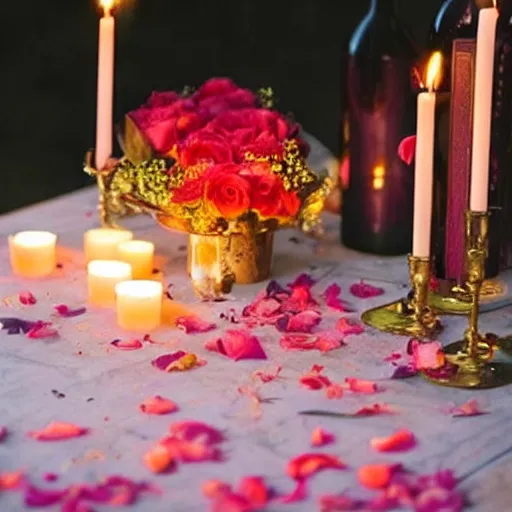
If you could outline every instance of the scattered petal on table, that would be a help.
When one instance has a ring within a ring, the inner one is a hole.
[[[291,294],[281,302],[281,308],[282,312],[295,313],[299,313],[304,311],[313,309],[318,305],[317,301],[313,297],[310,287],[304,286],[296,286],[291,289]]]
[[[267,357],[257,337],[253,335],[248,331],[244,330],[228,330],[222,338],[215,339],[211,340],[205,344],[205,348],[210,351],[217,352],[222,355],[226,356],[235,361],[246,359],[266,359]]]
[[[372,381],[367,380],[363,380],[355,378],[346,378],[345,381],[348,385],[350,391],[357,393],[370,394],[376,393],[379,389],[376,383]]]
[[[476,399],[470,399],[470,400],[459,406],[454,407],[450,409],[450,413],[455,417],[466,417],[484,415],[489,413],[485,411],[483,411]]]
[[[415,446],[416,442],[415,436],[408,430],[404,429],[398,431],[390,436],[381,438],[380,437],[372,438],[370,442],[371,447],[380,452],[388,452],[409,450]]]
[[[413,339],[408,342],[407,352],[411,355],[413,360],[412,363],[417,370],[434,370],[442,368],[445,364],[445,359],[442,345],[439,341],[423,342]]]
[[[269,501],[271,497],[271,493],[264,480],[262,477],[253,476],[251,477],[244,477],[240,482],[238,486],[238,492],[247,499],[254,509],[257,509],[266,505]]]
[[[338,457],[324,453],[305,453],[289,461],[287,468],[287,474],[295,480],[302,480],[306,479],[320,471],[328,469],[344,469],[346,466]]]
[[[281,332],[298,333],[311,333],[314,328],[321,322],[322,316],[317,311],[311,310],[307,310],[293,315],[284,315],[279,319],[277,320],[276,325],[277,329]]]
[[[464,497],[460,493],[439,487],[436,488],[426,489],[417,496],[414,502],[414,510],[417,512],[436,512],[440,511],[447,512],[457,512],[462,511],[465,507]]]
[[[204,365],[207,362],[199,360],[195,354],[179,351],[173,353],[165,354],[158,357],[151,362],[152,366],[162,371],[168,372],[183,371],[187,371]]]
[[[286,495],[280,496],[280,501],[284,503],[293,503],[305,500],[308,496],[307,487],[307,483],[305,479],[297,480],[296,485],[292,492]]]
[[[354,335],[358,335],[364,332],[364,328],[360,324],[353,320],[345,318],[340,318],[336,325],[336,329],[345,336]]]
[[[19,301],[22,305],[33,305],[37,303],[37,300],[35,296],[29,291],[22,291],[24,292],[20,292],[18,297]]]
[[[43,322],[41,321],[36,323],[26,334],[27,337],[31,339],[44,339],[53,338],[58,336],[58,331],[52,327],[52,324],[48,322]]]
[[[232,486],[220,480],[208,480],[201,485],[201,489],[204,496],[210,499],[217,499],[228,494],[232,493]]]
[[[48,482],[55,482],[59,479],[59,475],[58,475],[55,473],[48,472],[43,475],[43,479]]]
[[[263,383],[267,383],[271,382],[280,378],[280,374],[282,370],[282,366],[277,366],[274,371],[270,371],[258,370],[252,373],[252,379],[259,379]]]
[[[54,306],[54,309],[61,317],[70,318],[82,315],[86,313],[87,309],[84,307],[73,309],[68,306],[64,304],[59,304]]]
[[[386,404],[376,403],[368,406],[364,406],[357,411],[354,415],[357,416],[372,416],[386,414],[393,414],[397,412]]]
[[[169,430],[172,435],[180,439],[191,441],[199,441],[210,445],[213,444],[217,444],[223,442],[225,438],[224,434],[216,428],[202,422],[194,421],[183,421],[181,422],[176,422],[170,425]]]
[[[316,283],[317,282],[311,275],[304,273],[298,276],[293,282],[288,284],[288,288],[293,289],[297,287],[302,287],[309,288],[313,287]]]
[[[339,399],[343,396],[344,392],[344,390],[342,386],[338,384],[330,384],[330,385],[326,387],[326,395],[328,399]]]
[[[408,165],[411,165],[415,157],[416,145],[416,135],[412,135],[404,138],[400,143],[398,149],[398,154],[401,160]]]
[[[172,458],[184,463],[192,463],[209,461],[216,462],[222,460],[222,455],[220,451],[216,446],[200,441],[189,441],[178,438],[174,436],[169,436],[159,441],[159,444],[169,451]]]
[[[392,353],[384,358],[384,361],[387,362],[391,362],[399,360],[403,357],[401,353],[397,352],[392,352]]]
[[[362,466],[358,469],[357,474],[359,482],[365,487],[369,489],[381,489],[388,486],[394,473],[401,468],[401,465],[393,464],[374,464]]]
[[[334,331],[324,331],[312,335],[304,334],[285,334],[280,340],[280,346],[286,350],[297,350],[301,351],[318,350],[325,353],[339,348],[345,344],[343,341],[343,335]]]
[[[21,471],[5,472],[0,472],[0,491],[13,490],[20,486],[22,482],[24,477],[24,473],[20,470]]]
[[[8,431],[6,427],[4,426],[0,426],[0,442],[4,441],[6,438],[8,434]]]
[[[326,305],[330,308],[340,312],[345,312],[349,309],[344,303],[341,299],[341,287],[336,284],[331,284],[325,291],[323,295]]]
[[[181,329],[187,334],[205,333],[216,329],[217,325],[214,323],[208,322],[203,320],[197,316],[185,316],[177,318],[176,322],[176,326]]]
[[[415,368],[413,364],[409,364],[407,365],[403,365],[397,366],[391,377],[393,379],[405,379],[413,377],[417,375],[419,371]]]
[[[124,340],[120,339],[116,339],[109,344],[120,350],[128,351],[139,350],[143,348],[143,344],[139,339]]]
[[[318,365],[313,365],[312,369],[307,373],[300,377],[299,381],[301,385],[309,389],[313,390],[317,390],[325,388],[332,384],[330,380],[326,376],[322,375],[323,367]]]
[[[362,299],[371,298],[384,294],[384,289],[372,286],[368,284],[362,280],[358,283],[353,284],[350,288],[350,293],[355,296]]]
[[[239,387],[238,390],[239,393],[246,396],[250,399],[251,403],[251,416],[255,419],[259,419],[262,414],[261,403],[265,400],[261,396],[258,391],[255,390],[250,387]]]
[[[170,400],[162,397],[158,395],[155,396],[147,399],[139,405],[139,408],[143,413],[151,415],[163,415],[168,414],[179,410],[176,404]]]
[[[174,461],[173,457],[168,449],[164,446],[157,444],[144,454],[143,461],[146,467],[153,473],[157,474],[169,471],[173,465]]]
[[[69,492],[66,490],[42,489],[29,484],[24,491],[24,504],[28,507],[46,507],[54,505],[61,502]]]
[[[338,495],[325,495],[320,497],[320,512],[340,512],[345,511],[364,510],[365,503],[360,500],[353,499],[343,493]]]
[[[42,429],[43,430],[29,432],[29,437],[39,441],[54,441],[70,439],[82,436],[88,433],[88,429],[76,425],[71,423],[57,422],[52,422]]]
[[[211,512],[253,512],[255,509],[245,497],[235,493],[229,493],[222,496],[215,501],[211,509]]]
[[[326,431],[320,427],[318,427],[313,430],[311,437],[311,445],[315,447],[321,447],[326,445],[331,444],[335,441],[335,437],[333,434]]]

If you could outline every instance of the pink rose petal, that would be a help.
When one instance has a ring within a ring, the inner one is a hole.
[[[304,480],[323,470],[330,469],[337,469],[337,470],[346,468],[346,466],[338,457],[324,453],[305,453],[290,460],[287,467],[287,473],[293,480]]]
[[[382,438],[378,437],[372,438],[370,442],[371,447],[380,452],[391,452],[408,450],[414,447],[416,443],[415,436],[408,430],[404,429],[396,432],[390,436]]]
[[[342,386],[338,384],[332,384],[326,387],[326,397],[329,399],[340,399],[344,394],[344,390]]]
[[[365,503],[360,500],[353,499],[346,495],[342,494],[338,495],[325,495],[320,497],[320,512],[337,512],[359,510],[371,510],[364,508]]]
[[[58,336],[58,331],[54,328],[53,328],[51,323],[47,322],[43,322],[39,321],[41,322],[36,322],[36,325],[31,328],[26,334],[27,337],[31,339],[44,339],[53,338]]]
[[[311,445],[315,447],[321,447],[326,445],[331,444],[335,441],[335,437],[333,434],[326,431],[320,427],[318,427],[313,430],[311,437]]]
[[[263,370],[259,370],[255,371],[252,375],[252,378],[257,379],[255,378],[259,379],[262,383],[267,383],[271,382],[280,378],[280,374],[282,370],[282,366],[277,366],[275,370],[272,372],[265,371]]]
[[[271,491],[267,486],[263,478],[255,476],[251,476],[247,477],[244,477],[240,482],[238,486],[238,493],[246,498],[254,509],[265,507],[269,502],[271,498]]]
[[[37,303],[37,300],[33,294],[29,291],[22,291],[24,292],[20,292],[18,298],[19,298],[19,302],[23,305],[33,305]]]
[[[266,355],[257,337],[253,335],[248,331],[244,330],[227,330],[223,338],[214,339],[205,344],[205,348],[210,351],[217,352],[235,361],[246,359],[267,359]]]
[[[408,165],[411,165],[415,157],[416,145],[416,135],[412,135],[407,137],[403,139],[399,145],[398,150],[398,154],[401,160]]]
[[[38,488],[30,484],[24,491],[24,504],[28,507],[48,507],[59,503],[67,496],[67,490],[46,490]]]
[[[445,364],[444,352],[441,343],[436,341],[430,342],[423,342],[413,339],[409,341],[407,351],[412,357],[412,363],[415,369],[420,370],[434,370],[442,368]]]
[[[398,352],[394,352],[384,358],[384,361],[387,362],[391,362],[399,360],[402,358],[402,354]]]
[[[344,304],[340,297],[341,292],[341,288],[336,284],[331,284],[325,291],[323,295],[326,305],[332,309],[338,311],[343,312],[347,311],[347,307]]]
[[[396,412],[386,404],[375,403],[375,404],[364,406],[355,412],[354,416],[372,416],[384,414],[393,414]]]
[[[73,309],[72,309],[68,306],[63,304],[59,304],[54,306],[54,309],[61,317],[70,318],[82,315],[82,314],[86,313],[86,308],[84,307]]]
[[[154,415],[163,415],[175,412],[179,409],[176,404],[170,400],[169,400],[158,395],[147,399],[139,405],[139,410],[145,414]]]
[[[232,487],[228,484],[220,480],[208,480],[201,485],[201,490],[204,496],[210,499],[217,499],[232,493]]]
[[[7,429],[5,426],[1,426],[0,429],[0,442],[4,441],[6,438],[8,434],[8,430]]]
[[[222,496],[215,501],[211,509],[211,512],[253,512],[255,509],[251,504],[245,497],[238,494],[233,493],[229,493]]]
[[[282,332],[299,333],[311,333],[314,328],[322,321],[322,317],[318,312],[311,310],[307,310],[291,316],[287,315],[280,318],[276,323],[277,329]]]
[[[367,284],[362,280],[358,283],[353,284],[350,288],[350,293],[356,297],[363,299],[372,298],[384,294],[384,289],[380,288]]]
[[[285,334],[280,340],[280,346],[286,350],[297,350],[301,351],[318,350],[324,353],[337,349],[345,345],[343,337],[340,333],[329,331],[324,331],[312,335],[304,334]]]
[[[314,309],[318,304],[312,295],[310,287],[304,286],[297,286],[293,288],[289,297],[282,301],[281,306],[282,312],[293,313],[300,313],[305,311]]]
[[[489,413],[483,410],[482,410],[479,404],[476,399],[470,399],[470,400],[459,406],[454,407],[450,409],[450,413],[455,417],[467,417],[484,415]]]
[[[212,445],[220,443],[225,440],[224,434],[216,428],[202,422],[194,421],[180,421],[182,422],[177,422],[170,425],[169,430],[170,434],[176,438],[188,441],[197,441],[205,444]]]
[[[24,473],[20,470],[21,471],[5,472],[0,472],[0,491],[12,490],[18,488],[23,481],[24,477]]]
[[[292,492],[286,495],[280,497],[279,501],[283,503],[293,503],[303,501],[308,497],[307,485],[307,481],[303,479],[304,480],[297,480],[296,485]]]
[[[187,334],[205,333],[213,330],[217,327],[215,323],[207,322],[196,316],[187,316],[183,317],[179,317],[176,321],[176,326],[181,329]]]
[[[172,459],[181,461],[183,463],[193,463],[210,461],[213,462],[218,462],[222,460],[222,454],[216,446],[212,446],[199,441],[189,441],[170,436],[159,441],[159,444],[165,448],[170,454]]]
[[[371,394],[375,393],[379,390],[377,385],[374,381],[363,380],[355,378],[346,378],[345,381],[348,385],[350,391],[357,393]]]
[[[310,288],[314,286],[317,282],[311,275],[304,273],[298,276],[293,282],[288,284],[288,288],[293,289],[299,287]]]
[[[330,380],[326,376],[322,375],[323,367],[318,365],[313,365],[312,369],[307,373],[300,377],[299,381],[302,386],[307,388],[311,390],[318,390],[326,388],[332,384]]]
[[[139,339],[126,340],[116,339],[109,344],[120,350],[128,351],[139,350],[143,348],[143,344]]]
[[[195,354],[182,351],[178,351],[176,352],[162,355],[158,357],[151,362],[152,366],[162,371],[168,372],[187,371],[198,367],[203,366],[207,363],[199,359]]]
[[[360,324],[355,321],[345,318],[340,318],[336,325],[336,329],[345,336],[358,335],[364,332],[364,328]]]
[[[65,440],[82,436],[88,433],[88,429],[70,423],[58,422],[52,422],[40,431],[33,431],[28,433],[29,437],[39,441],[52,441]]]

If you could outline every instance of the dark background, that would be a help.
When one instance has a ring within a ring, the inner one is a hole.
[[[340,91],[343,78],[339,69],[344,45],[369,5],[369,0],[120,0],[122,6],[117,15],[116,119],[145,100],[151,90],[181,89],[185,85],[198,85],[211,76],[230,76],[241,85],[251,88],[273,86],[280,101],[279,109],[293,112],[304,127],[336,153],[339,149]],[[58,195],[91,183],[91,179],[81,171],[84,152],[94,144],[95,122],[98,11],[95,0],[47,1],[3,2],[0,14],[1,29],[0,34],[0,156],[1,188],[0,213]],[[424,43],[429,25],[443,0],[398,0],[399,16],[419,43]]]

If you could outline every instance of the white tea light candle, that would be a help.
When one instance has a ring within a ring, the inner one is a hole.
[[[117,261],[93,260],[88,265],[88,288],[89,302],[94,305],[98,306],[107,307],[114,305],[116,297],[115,289],[116,285],[124,281],[128,281],[132,279],[132,273],[131,266],[125,262]]]
[[[157,328],[161,324],[163,291],[162,283],[148,280],[141,280],[139,281],[128,281],[120,283],[116,285],[117,304],[117,317],[119,327],[127,330],[136,331],[150,331]]]
[[[137,240],[128,240],[130,241],[121,242],[118,247],[118,259],[130,264],[132,268],[132,275],[133,279],[148,279],[152,274],[154,266],[154,244],[150,242]]]
[[[11,267],[13,272],[21,277],[32,278],[39,278],[44,277],[52,273],[56,267],[56,246],[57,236],[52,233],[44,231],[24,231],[9,237],[9,250]]]
[[[120,243],[133,239],[133,234],[131,231],[106,228],[100,228],[87,231],[84,236],[84,250],[87,263],[93,260],[118,260],[118,248]]]

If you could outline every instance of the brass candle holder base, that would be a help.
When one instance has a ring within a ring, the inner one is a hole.
[[[512,365],[506,363],[492,362],[497,336],[489,334],[485,336],[479,333],[478,324],[481,289],[484,281],[485,263],[487,256],[487,241],[489,216],[487,212],[475,212],[467,211],[466,216],[466,229],[467,251],[466,257],[467,275],[467,282],[466,286],[470,296],[469,326],[463,340],[447,346],[444,350],[446,365],[440,369],[424,371],[423,376],[429,381],[440,385],[459,388],[478,389],[485,389],[503,386],[512,383]]]
[[[427,304],[428,291],[430,280],[430,258],[421,258],[410,255],[408,259],[410,279],[412,290],[409,296],[399,301],[372,309],[363,313],[362,320],[366,325],[373,327],[384,332],[422,339],[432,339],[443,329],[440,321]]]

